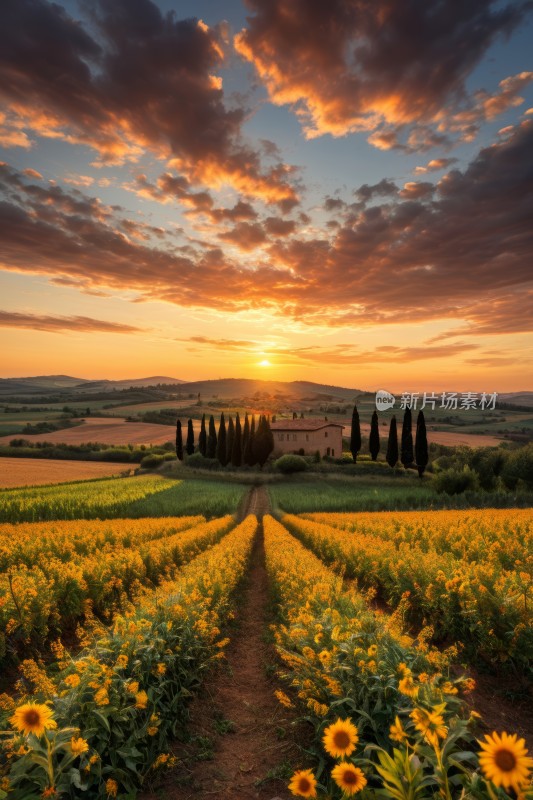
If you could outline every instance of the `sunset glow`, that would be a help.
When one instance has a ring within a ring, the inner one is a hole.
[[[524,4],[477,0],[466,5],[391,2],[310,4],[304,0],[197,2],[99,0],[88,7],[71,0],[7,0],[2,23],[8,47],[0,55],[0,233],[2,377],[42,374],[69,374],[87,378],[126,378],[157,374],[192,380],[222,376],[314,381],[366,389],[508,391],[527,389],[532,371],[533,283],[531,270],[533,199],[530,163],[533,150],[533,74],[529,52],[532,18]]]

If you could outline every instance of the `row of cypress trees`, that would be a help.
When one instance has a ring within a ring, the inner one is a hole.
[[[408,407],[404,413],[401,436],[401,448],[398,442],[397,424],[395,415],[391,418],[387,445],[386,458],[387,463],[392,467],[396,466],[399,459],[406,469],[415,465],[421,478],[429,460],[426,425],[423,411],[418,412],[414,446],[412,432],[412,413]],[[357,406],[354,406],[351,426],[350,449],[355,462],[361,447],[361,433],[359,416]],[[375,410],[372,415],[369,439],[369,449],[372,460],[376,460],[381,447],[380,440],[378,414]]]
[[[269,421],[265,415],[260,416],[257,423],[254,415],[245,414],[244,425],[241,424],[240,416],[238,411],[234,420],[230,415],[227,425],[222,411],[217,433],[214,415],[210,416],[207,428],[205,414],[202,418],[197,451],[204,457],[218,460],[223,467],[229,464],[235,467],[247,465],[251,467],[257,464],[262,468],[274,448],[274,440]],[[179,460],[183,460],[185,454],[192,455],[196,450],[193,420],[188,419],[186,443],[184,447],[181,421],[178,418],[176,428],[176,453]]]

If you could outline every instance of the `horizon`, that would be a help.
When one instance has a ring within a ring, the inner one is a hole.
[[[406,6],[388,2],[311,4],[301,0],[182,0],[94,1],[7,0],[3,12],[5,46],[0,57],[0,230],[2,378],[89,372],[101,380],[130,380],[130,366],[148,377],[175,373],[188,382],[217,379],[221,373],[265,381],[306,381],[345,387],[402,387],[402,391],[523,392],[523,375],[533,374],[533,228],[533,73],[530,54],[533,9],[521,0],[477,0],[462,6],[447,0],[437,5],[415,0]]]

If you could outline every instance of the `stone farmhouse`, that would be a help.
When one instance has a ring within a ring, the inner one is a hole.
[[[296,419],[292,420],[282,420],[270,423],[274,439],[274,454],[294,453],[303,450],[305,454],[313,454],[319,451],[321,456],[325,455],[338,457],[342,456],[342,433],[344,426],[339,423],[330,422],[326,420],[308,419]]]

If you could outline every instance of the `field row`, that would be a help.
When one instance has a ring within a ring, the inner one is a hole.
[[[180,568],[223,537],[234,524],[232,516],[228,515],[207,522],[201,517],[150,519],[139,521],[126,520],[24,524],[20,526],[0,526],[0,553],[7,566],[0,576],[0,661],[22,651],[31,644],[34,649],[41,649],[52,638],[73,632],[77,624],[97,618],[106,621],[139,600],[145,588],[157,586],[163,580],[173,579]],[[85,548],[87,555],[78,553]]]
[[[416,644],[402,633],[398,618],[370,611],[362,597],[289,533],[286,527],[269,516],[264,519],[267,568],[274,590],[280,621],[274,627],[276,646],[284,666],[278,673],[288,688],[276,692],[280,703],[300,715],[311,730],[305,750],[308,769],[296,770],[289,785],[292,795],[342,800],[362,790],[364,798],[406,800],[439,797],[451,800],[462,798],[509,798],[500,787],[512,788],[520,798],[530,797],[525,790],[533,761],[525,756],[523,741],[504,733],[501,741],[495,734],[485,742],[486,751],[481,751],[473,733],[478,715],[468,713],[462,697],[475,686],[469,678],[449,679],[446,655],[434,650],[420,636]]]
[[[533,657],[533,644],[531,591],[533,583],[532,528],[530,511],[503,512],[478,510],[467,512],[451,512],[381,513],[362,515],[330,514],[311,515],[310,519],[287,514],[282,520],[292,533],[329,565],[401,614],[417,633],[423,627],[434,642],[454,641],[464,647],[469,657],[483,660],[490,665],[510,660],[518,671],[526,675]],[[508,568],[506,549],[513,563]],[[437,546],[432,546],[433,530]]]
[[[240,484],[190,480],[183,482],[156,475],[144,475],[132,477],[90,481],[42,487],[0,490],[0,522],[18,522],[46,520],[65,520],[126,517],[133,518],[203,514],[207,518],[235,512],[246,488]]]
[[[1,790],[7,789],[12,800],[41,796],[80,797],[80,790],[87,799],[134,796],[137,790],[160,769],[173,765],[175,760],[166,752],[170,741],[184,725],[188,697],[200,682],[207,667],[222,655],[227,640],[221,639],[220,627],[230,616],[232,596],[245,572],[257,526],[255,517],[251,516],[228,533],[222,540],[182,567],[175,581],[165,581],[155,590],[144,595],[136,609],[123,616],[116,616],[112,627],[74,661],[57,645],[60,673],[52,679],[33,660],[23,662],[23,677],[17,688],[26,694],[17,703],[7,695],[0,696],[0,728],[15,731],[5,739],[0,757]]]

